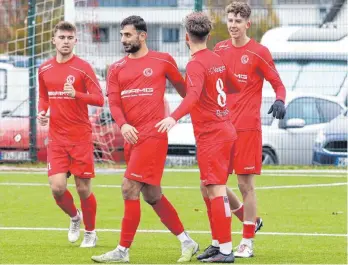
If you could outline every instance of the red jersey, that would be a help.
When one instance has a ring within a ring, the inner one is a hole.
[[[137,59],[132,59],[127,56],[110,66],[107,79],[107,95],[109,98],[109,104],[111,113],[114,119],[120,128],[125,123],[135,127],[139,132],[138,137],[148,136],[161,137],[167,137],[166,134],[159,133],[155,125],[165,117],[165,113],[164,96],[166,84],[166,78],[170,81],[181,95],[185,97],[185,82],[178,69],[175,61],[169,54],[154,51],[150,51],[144,56]]]
[[[232,121],[237,130],[237,131],[250,130],[261,130],[261,119],[260,114],[262,95],[262,90],[264,79],[270,82],[276,94],[276,98],[285,102],[285,98],[286,92],[283,84],[276,69],[271,55],[268,49],[264,46],[251,39],[247,44],[241,47],[236,47],[232,45],[232,40],[228,39],[217,44],[214,49],[214,52],[220,55],[226,65],[234,74],[237,78],[241,87],[241,92],[232,96],[230,100],[231,104],[230,108],[231,112]]]
[[[216,143],[234,140],[236,136],[232,123],[230,122],[229,111],[227,107],[227,90],[226,86],[228,73],[227,69],[220,57],[208,49],[203,49],[193,54],[191,59],[186,68],[186,96],[180,105],[171,115],[175,120],[178,120],[189,112],[192,120],[195,136],[197,143]]]
[[[104,100],[99,83],[90,65],[85,61],[74,55],[70,60],[64,63],[58,63],[55,57],[42,64],[39,69],[38,75],[39,83],[39,101],[38,112],[44,111],[47,112],[48,108],[50,109],[49,130],[49,140],[50,144],[67,145],[92,141],[92,130],[88,115],[88,109],[87,105],[103,106]],[[76,92],[75,98],[68,97],[63,90],[65,82],[72,84]]]

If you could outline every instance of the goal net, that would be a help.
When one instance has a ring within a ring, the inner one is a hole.
[[[37,79],[37,70],[41,63],[55,55],[55,49],[52,43],[52,30],[59,21],[66,20],[73,23],[77,26],[77,35],[78,43],[75,49],[76,54],[89,62],[95,71],[105,95],[105,76],[107,69],[107,62],[98,60],[101,55],[100,45],[105,41],[105,28],[99,28],[94,10],[97,6],[97,1],[89,0],[36,0],[35,11],[35,41],[34,46],[29,47],[28,36],[28,1],[3,0],[4,26],[0,26],[2,35],[6,37],[6,45],[0,45],[0,110],[1,114],[0,121],[0,162],[31,161],[29,147],[30,143],[29,138],[30,131],[29,120],[36,117],[30,117],[29,90],[29,56],[28,49],[35,48],[35,79]],[[95,160],[99,162],[113,163],[117,165],[124,162],[123,149],[123,139],[118,128],[111,117],[107,103],[103,108],[89,107],[90,120],[92,124]],[[37,125],[37,157],[39,162],[46,162],[47,158],[48,128]],[[77,9],[87,8],[90,12],[76,12]],[[38,99],[38,88],[36,94]]]

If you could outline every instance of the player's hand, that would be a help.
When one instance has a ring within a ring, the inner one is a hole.
[[[137,143],[138,138],[137,134],[138,132],[135,127],[132,126],[128,124],[125,124],[121,126],[121,133],[123,136],[126,142],[133,144]]]
[[[168,117],[164,119],[155,125],[156,128],[159,127],[158,132],[162,133],[166,132],[170,132],[168,131],[176,124],[176,120],[175,119],[171,117]]]
[[[64,86],[64,90],[63,90],[66,94],[67,95],[72,98],[75,98],[76,92],[73,86],[71,86],[73,85],[69,83],[65,83]]]
[[[41,126],[46,126],[48,123],[49,119],[46,115],[46,112],[44,111],[40,111],[42,112],[38,113],[37,118],[38,121]]]
[[[286,108],[285,110],[284,102],[280,100],[276,100],[271,107],[268,112],[268,114],[269,114],[273,113],[273,117],[275,117],[277,119],[283,119],[286,113]]]

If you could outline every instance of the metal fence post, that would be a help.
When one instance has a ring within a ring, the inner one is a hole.
[[[37,161],[37,141],[36,137],[37,131],[36,112],[37,114],[36,107],[36,66],[35,57],[36,53],[35,48],[35,15],[36,11],[35,8],[36,4],[36,0],[28,0],[28,9],[27,28],[28,38],[27,51],[29,58],[29,110],[30,122],[29,127],[30,131],[29,132],[29,136],[30,143],[29,145],[30,159],[33,163]]]

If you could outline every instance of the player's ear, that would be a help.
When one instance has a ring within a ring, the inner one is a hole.
[[[246,26],[247,29],[249,29],[251,25],[251,21],[249,20],[248,19]]]
[[[53,35],[52,40],[52,44],[56,45],[54,44],[56,44],[55,41],[55,37]]]
[[[139,35],[140,40],[145,41],[147,38],[147,33],[145,31],[141,31]]]
[[[189,36],[187,32],[186,31],[185,37],[185,41],[188,42],[189,40]]]

